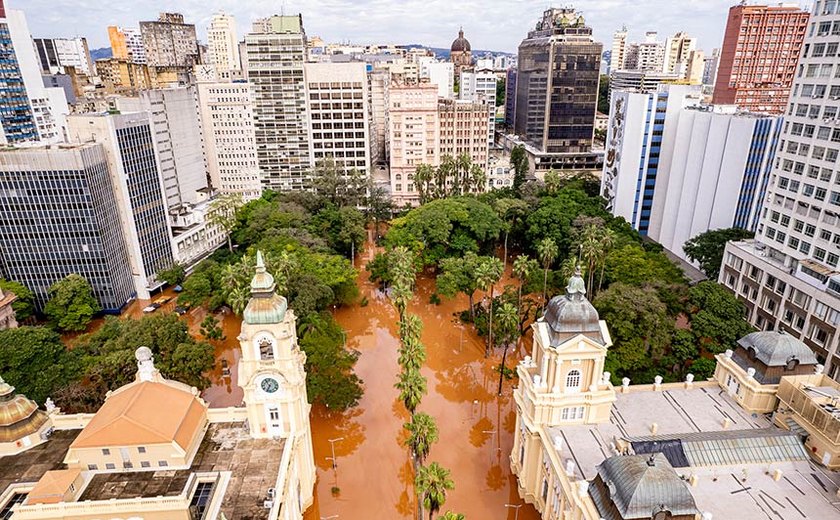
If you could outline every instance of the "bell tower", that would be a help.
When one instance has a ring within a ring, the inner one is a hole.
[[[262,253],[258,251],[256,258],[256,271],[251,283],[251,297],[244,311],[240,335],[241,357],[238,366],[238,381],[244,392],[244,404],[247,410],[250,435],[254,438],[285,438],[294,445],[293,463],[299,472],[302,497],[301,501],[304,507],[312,502],[312,491],[315,480],[315,470],[309,416],[311,407],[308,402],[304,367],[306,356],[298,346],[296,331],[296,319],[293,311],[287,308],[287,300],[275,292],[276,287],[273,276],[267,272]]]

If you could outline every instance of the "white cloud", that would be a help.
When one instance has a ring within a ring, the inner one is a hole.
[[[196,24],[201,39],[205,35],[207,23],[214,12],[221,10],[236,15],[241,36],[248,30],[253,19],[283,12],[287,14],[302,13],[307,34],[320,36],[329,41],[419,43],[439,47],[447,47],[457,35],[458,28],[462,25],[473,48],[515,52],[519,43],[540,17],[547,4],[544,0],[296,0],[99,0],[6,0],[7,8],[24,9],[35,37],[86,36],[92,47],[108,46],[107,25],[137,26],[139,20],[154,20],[160,10],[176,11],[184,14],[188,22]],[[699,38],[700,47],[708,51],[720,45],[731,0],[589,0],[577,2],[588,23],[593,26],[596,38],[608,47],[613,31],[626,24],[633,38],[640,39],[646,30],[657,30],[661,38],[681,30]]]

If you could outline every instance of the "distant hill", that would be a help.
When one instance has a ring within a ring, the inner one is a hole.
[[[112,51],[110,47],[104,47],[106,48],[92,49],[90,50],[91,58],[94,60],[112,58]]]
[[[448,61],[450,57],[450,48],[436,48],[418,44],[407,44],[406,47],[411,48],[426,48],[432,50],[437,58]],[[507,52],[484,50],[472,50],[473,57],[481,57],[486,54],[515,56],[515,54]]]

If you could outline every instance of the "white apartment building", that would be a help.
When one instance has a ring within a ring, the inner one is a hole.
[[[310,184],[309,174],[311,165],[309,139],[309,121],[307,110],[304,65],[306,58],[306,40],[301,15],[293,16],[275,16],[255,22],[251,33],[245,36],[247,79],[253,85],[256,147],[261,179],[264,187],[283,191],[306,189]]]
[[[312,148],[312,162],[313,166],[328,158],[332,158],[338,168],[346,173],[356,169],[366,177],[371,173],[370,142],[370,112],[367,69],[366,64],[361,62],[337,63],[305,63],[306,95],[310,120],[309,141]]]
[[[233,71],[241,71],[239,48],[239,42],[237,38],[236,22],[234,16],[223,13],[216,13],[212,18],[208,30],[208,50],[210,63],[214,64],[220,77],[224,78]]]
[[[207,189],[207,169],[203,150],[204,144],[198,113],[195,87],[148,90],[141,91],[138,97],[121,97],[116,99],[116,106],[122,113],[139,112],[147,113],[153,130],[155,149],[158,160],[167,208],[171,210],[194,205],[205,198],[204,193]]]
[[[840,381],[840,358],[838,354],[840,314],[840,211],[840,86],[840,11],[835,0],[819,0],[814,3],[793,87],[763,212],[754,240],[727,244],[719,281],[731,289],[747,305],[749,322],[763,330],[781,329],[799,338],[812,348],[827,374]]]
[[[487,139],[488,147],[493,147],[495,140],[496,100],[496,87],[498,79],[495,73],[486,71],[480,72],[462,71],[460,81],[460,99],[475,102],[482,102],[486,104],[488,108],[488,124]]]
[[[262,189],[256,146],[253,88],[250,83],[214,81],[212,75],[206,80],[199,79],[196,85],[200,120],[204,142],[206,163],[212,189],[224,193],[240,193],[244,201],[254,200],[261,195]]]
[[[659,41],[657,32],[647,32],[645,36],[645,41],[638,44],[638,55],[635,69],[647,71],[663,71],[665,58],[665,46]]]
[[[672,36],[667,38],[665,43],[664,52],[663,67],[662,72],[667,73],[673,73],[685,76],[688,68],[692,52],[696,50],[696,38],[690,37],[684,32],[679,32]]]
[[[420,80],[425,79],[438,86],[438,96],[444,98],[452,98],[454,95],[454,64],[450,62],[442,62],[438,61],[433,57],[418,57],[419,76]]]
[[[419,199],[414,184],[414,174],[418,166],[422,164],[436,166],[440,164],[440,120],[438,110],[438,89],[436,85],[425,83],[413,85],[400,84],[395,82],[389,87],[389,115],[388,134],[390,158],[391,193],[394,204],[398,206],[414,203]]]
[[[627,53],[628,41],[628,32],[626,26],[623,26],[621,30],[616,31],[613,36],[609,67],[609,72],[617,70],[621,70],[625,68],[625,62]]]
[[[731,107],[700,108],[700,87],[669,85],[653,94],[613,91],[607,142],[607,157],[602,178],[602,193],[607,200],[607,207],[614,215],[623,217],[643,235],[648,236],[679,256],[685,258],[682,247],[686,241],[707,230],[735,227],[756,230],[781,126],[781,118],[737,112]]]
[[[713,86],[716,81],[720,56],[720,48],[715,48],[710,56],[707,56],[704,60],[704,64],[702,80],[702,84],[705,85]]]

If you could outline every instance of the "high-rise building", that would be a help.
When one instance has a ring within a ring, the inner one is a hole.
[[[207,167],[212,188],[222,193],[239,193],[245,201],[257,199],[262,192],[256,148],[253,87],[249,83],[235,82],[203,81],[200,78],[196,85]]]
[[[435,166],[440,165],[440,119],[438,109],[438,88],[429,82],[412,85],[392,83],[389,90],[389,105],[388,132],[390,159],[391,193],[392,199],[396,205],[401,205],[419,200],[419,196],[415,188],[414,175],[418,166],[424,164]]]
[[[473,164],[477,165],[486,173],[488,169],[489,144],[486,139],[481,136],[487,136],[489,124],[487,116],[487,104],[484,99],[472,100],[457,100],[439,99],[438,104],[440,135],[440,158],[447,156],[457,158],[464,155],[468,156]]]
[[[672,36],[667,38],[664,47],[664,55],[662,72],[667,73],[676,73],[685,76],[691,58],[691,54],[696,50],[696,38],[690,37],[684,32],[679,32]]]
[[[720,48],[715,48],[712,52],[711,56],[706,56],[704,62],[702,81],[702,84],[706,86],[714,86],[717,75],[720,56]]]
[[[712,102],[716,104],[734,104],[744,110],[777,114],[784,113],[788,96],[796,72],[796,66],[808,24],[809,14],[796,5],[784,4],[775,6],[741,4],[730,7],[719,63]]]
[[[208,28],[208,40],[209,60],[216,68],[221,77],[233,71],[239,71],[241,68],[235,17],[224,13],[217,13],[213,17]]]
[[[686,241],[708,230],[735,227],[754,231],[758,224],[782,123],[781,117],[746,113],[700,106],[700,86],[667,85],[652,93],[613,91],[607,140],[607,158],[602,177],[602,192],[607,200],[607,207],[614,215],[623,217],[642,234],[649,237],[684,259],[683,245]]]
[[[252,32],[245,36],[248,80],[254,87],[254,105],[256,145],[258,161],[264,187],[281,190],[298,190],[309,186],[310,176],[309,120],[306,109],[306,92],[304,74],[304,63],[306,59],[306,39],[301,15],[293,16],[277,16],[255,21]]]
[[[624,70],[637,70],[639,63],[639,43],[628,43],[626,49],[624,61]]]
[[[125,28],[114,26],[108,26],[110,44],[112,52],[112,58],[120,60],[124,60],[136,64],[147,64],[146,53],[141,32],[135,29]]]
[[[186,206],[193,206],[204,198],[204,193],[208,186],[207,179],[207,170],[203,151],[204,141],[199,120],[195,87],[190,87],[147,90],[140,91],[137,97],[121,97],[116,100],[116,108],[123,113],[140,112],[148,114],[154,137],[156,155],[158,159],[166,204],[170,211]]]
[[[171,246],[171,235],[167,218],[167,208],[163,192],[163,182],[159,171],[155,150],[155,139],[148,113],[119,114],[100,114],[73,115],[68,117],[68,132],[70,140],[78,143],[95,142],[103,145],[119,214],[119,220],[127,245],[129,259],[137,298],[148,299],[152,291],[162,286],[164,282],[157,278],[157,273],[170,267],[174,261]]]
[[[610,92],[619,91],[629,91],[650,93],[657,91],[660,85],[665,84],[679,82],[682,78],[676,74],[667,74],[657,71],[629,70],[619,70],[611,72],[610,81]]]
[[[592,145],[599,79],[602,45],[593,40],[591,27],[587,26],[582,16],[573,9],[547,9],[538,25],[519,46],[518,72],[516,86],[515,133],[542,151],[552,153],[589,152]]]
[[[486,71],[478,72],[463,71],[461,75],[459,96],[461,100],[468,100],[474,103],[483,103],[487,106],[488,116],[487,139],[488,147],[493,147],[495,139],[496,107],[496,87],[498,78],[494,72]]]
[[[312,148],[312,159],[315,165],[329,159],[333,160],[339,172],[346,174],[355,170],[367,178],[371,171],[370,148],[370,110],[366,64],[360,62],[340,63],[326,63],[305,63],[306,88],[309,114],[311,119],[309,141]]]
[[[454,88],[455,80],[454,73],[455,67],[453,63],[441,62],[437,61],[434,57],[424,57],[418,60],[419,74],[420,80],[425,79],[438,86],[439,92],[439,97],[450,98],[454,97]]]
[[[616,31],[613,36],[610,58],[609,67],[610,72],[616,70],[621,70],[625,68],[625,61],[627,52],[628,40],[627,41],[628,33],[626,26],[623,26],[621,30]]]
[[[731,289],[746,304],[748,321],[759,329],[770,330],[780,329],[802,340],[813,350],[829,376],[840,381],[840,245],[840,172],[837,167],[840,156],[840,81],[836,73],[840,64],[837,51],[840,46],[840,12],[835,1],[814,2],[810,20],[810,27],[802,45],[797,74],[789,97],[783,130],[761,220],[754,241],[728,243],[718,280]],[[783,19],[788,16],[798,21],[795,10],[777,15]],[[725,67],[721,64],[721,77]]]
[[[116,196],[104,148],[101,144],[62,145],[55,146],[6,149],[0,152],[0,238],[0,270],[10,279],[21,283],[33,291],[36,308],[42,310],[47,301],[49,286],[70,274],[81,274],[91,285],[94,296],[105,311],[117,311],[135,294],[126,245],[120,223],[119,202]]]
[[[665,66],[665,46],[659,41],[657,32],[650,31],[645,34],[645,41],[638,44],[638,52],[635,69],[640,70],[658,72],[663,71]]]
[[[198,48],[195,25],[184,23],[184,16],[179,13],[165,13],[160,13],[158,21],[149,21],[139,22],[148,65],[154,67],[162,67],[190,69],[199,62],[198,55]]]
[[[378,166],[384,166],[387,159],[388,113],[388,92],[391,81],[391,74],[389,68],[373,65],[368,72],[368,81],[370,97],[371,119],[371,162]]]
[[[72,39],[62,38],[53,39],[35,38],[34,42],[43,74],[48,75],[65,73],[67,68],[72,67],[79,73],[89,76],[95,75],[95,70],[86,39],[77,37]]]
[[[512,67],[506,72],[505,93],[505,125],[508,129],[512,129],[515,123],[516,101],[517,81],[518,71],[516,67]]]
[[[700,50],[694,50],[690,52],[683,76],[684,81],[689,84],[696,85],[702,84],[706,61],[704,52]]]
[[[38,59],[24,13],[18,10],[4,9],[0,16],[0,74],[4,78],[0,90],[0,144],[16,144],[35,141],[60,142],[64,136],[65,115],[69,112],[63,88],[48,88],[44,86]],[[4,3],[0,0],[0,8]]]

